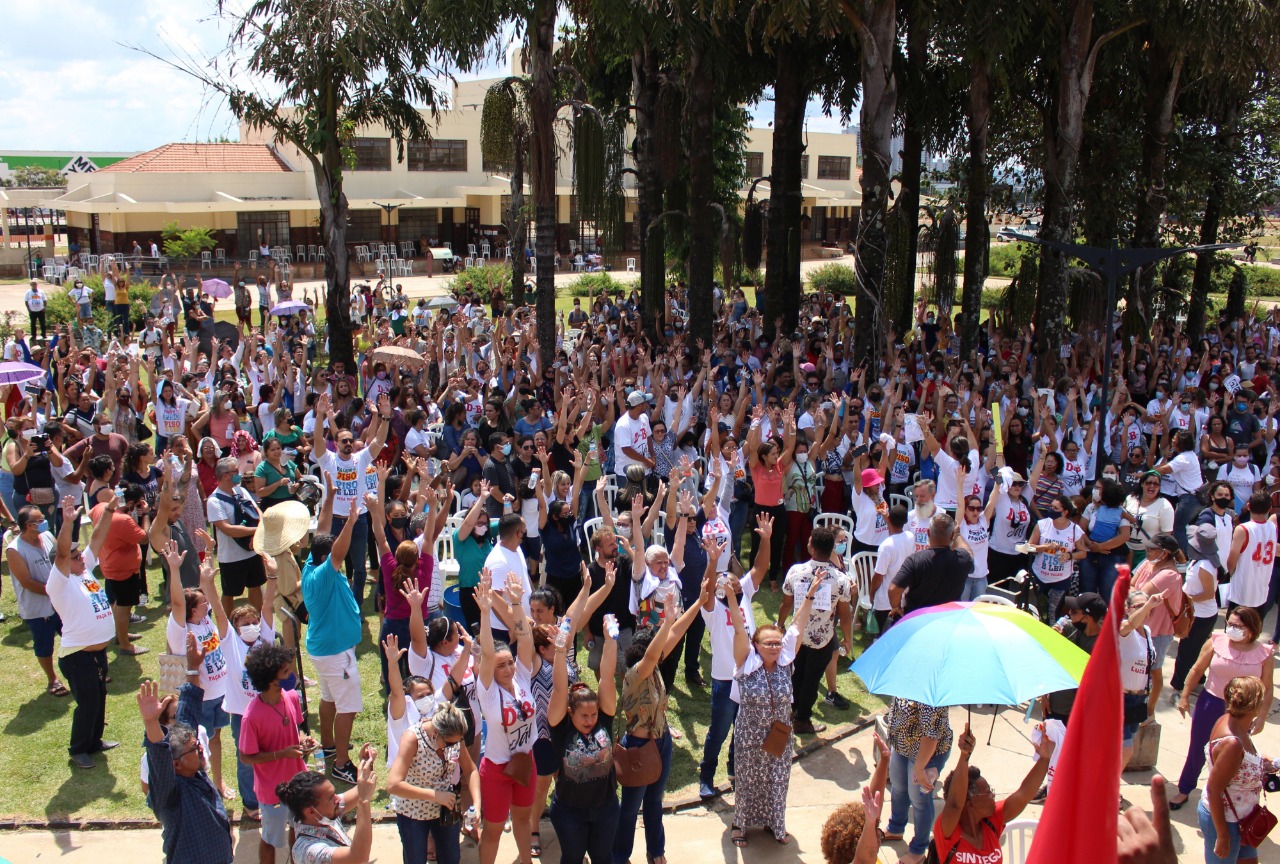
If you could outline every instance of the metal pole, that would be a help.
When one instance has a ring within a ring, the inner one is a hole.
[[[28,279],[35,278],[32,272],[31,237],[32,207],[26,207],[26,229],[27,251]]]
[[[1113,364],[1112,351],[1114,320],[1114,309],[1116,304],[1117,272],[1119,268],[1118,249],[1117,241],[1114,237],[1111,242],[1111,253],[1106,266],[1107,289],[1104,313],[1106,317],[1104,336],[1100,409],[1102,417],[1099,423],[1099,432],[1105,436],[1110,432],[1106,427],[1107,413],[1109,409],[1109,387]],[[1100,451],[1105,453],[1105,446]]]

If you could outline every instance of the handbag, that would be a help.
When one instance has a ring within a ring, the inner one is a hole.
[[[1236,819],[1242,845],[1258,848],[1277,823],[1277,817],[1269,811],[1261,801],[1256,804],[1252,811],[1243,818],[1239,816],[1229,795],[1223,795],[1227,803]]]
[[[792,739],[792,725],[774,719],[761,745],[761,750],[775,758],[781,759]],[[776,715],[776,704],[773,690],[768,671],[764,669],[764,674],[770,697],[771,709]]]
[[[642,787],[650,785],[661,777],[662,767],[662,759],[655,740],[651,737],[638,747],[627,748],[622,745],[621,738],[613,749],[613,759],[615,771],[619,784],[623,787]]]
[[[158,655],[159,671],[159,682],[161,690],[165,692],[178,692],[187,679],[186,673],[187,669],[187,659],[185,655],[162,653]]]

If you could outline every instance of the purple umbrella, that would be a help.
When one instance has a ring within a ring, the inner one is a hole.
[[[290,300],[279,303],[269,310],[269,314],[279,316],[291,315],[303,311],[310,311],[310,307],[306,302]]]
[[[201,282],[202,291],[210,296],[217,298],[225,298],[231,296],[232,292],[232,288],[226,281],[219,279],[208,279]]]
[[[41,378],[46,375],[46,370],[39,366],[19,361],[0,362],[0,385],[16,385]]]

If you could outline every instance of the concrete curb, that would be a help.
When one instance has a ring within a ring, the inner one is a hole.
[[[50,821],[9,819],[0,821],[0,832],[25,830],[62,832],[73,831],[156,829],[162,827],[158,821],[146,819],[111,819],[59,820]],[[874,725],[878,712],[857,722],[841,726],[832,734],[814,740],[795,751],[792,760],[794,764],[823,749],[837,743]],[[722,799],[723,795],[732,790],[732,785],[727,783],[716,786],[717,797],[704,801],[696,792],[664,801],[663,812],[671,815],[706,807]],[[394,814],[385,812],[373,814],[373,824],[392,824],[395,820]],[[233,824],[254,826],[260,823],[235,818]]]

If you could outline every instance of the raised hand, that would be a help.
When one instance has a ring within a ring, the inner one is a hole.
[[[757,527],[753,530],[763,539],[771,537],[774,521],[773,517],[765,513],[761,513],[756,516]]]
[[[400,648],[397,636],[393,633],[387,635],[383,642],[383,650],[389,665],[393,665],[398,664],[399,660],[407,653],[407,649]]]
[[[141,683],[137,696],[137,702],[140,714],[144,722],[153,721],[158,721],[164,710],[165,702],[159,697],[159,684],[149,680]]]

